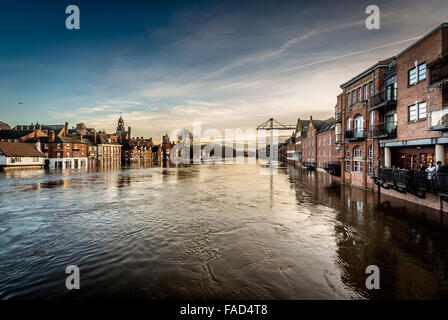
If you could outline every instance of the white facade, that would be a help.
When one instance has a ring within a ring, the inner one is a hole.
[[[45,157],[15,157],[17,156],[11,157],[3,155],[0,155],[0,166],[15,166],[19,167],[22,166],[43,166],[45,163]]]
[[[88,166],[88,161],[86,157],[81,157],[83,158],[49,158],[49,168],[52,169],[66,169],[83,168],[87,168]]]

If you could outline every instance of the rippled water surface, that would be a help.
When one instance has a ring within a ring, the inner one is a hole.
[[[0,173],[0,298],[93,298],[104,297],[153,298],[318,299],[379,298],[446,298],[448,291],[448,239],[438,213],[383,196],[379,200],[375,193],[336,184],[329,175],[290,167],[277,168],[274,175],[260,174],[260,165],[201,165],[182,168],[124,168],[120,170],[96,172],[54,172],[36,171]],[[68,291],[65,287],[65,267],[72,264],[79,266],[81,273],[81,290]],[[365,289],[365,267],[372,264],[379,266],[381,273],[381,290]]]

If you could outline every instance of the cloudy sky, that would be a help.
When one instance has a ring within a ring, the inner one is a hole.
[[[287,124],[295,124],[297,118],[329,118],[333,113],[337,95],[340,91],[339,85],[378,61],[392,56],[441,23],[448,21],[448,7],[446,0],[348,1],[174,1],[42,1],[0,0],[0,120],[13,125],[39,122],[48,124],[85,122],[88,126],[114,132],[121,111],[127,125],[132,125],[134,135],[152,137],[158,142],[161,135],[179,127],[191,127],[193,120],[202,121],[203,128],[254,128],[271,116]],[[378,5],[381,11],[381,30],[367,30],[365,26],[365,9],[370,4]],[[74,3],[80,7],[80,30],[66,30],[65,25],[65,7]]]

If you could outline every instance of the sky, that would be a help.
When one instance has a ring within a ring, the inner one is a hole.
[[[272,116],[283,123],[294,125],[298,119],[326,119],[333,115],[337,95],[341,92],[340,85],[378,61],[393,56],[441,23],[448,21],[448,5],[446,0],[342,1],[93,1],[69,0],[47,1],[0,0],[0,120],[12,125],[35,123],[56,124],[84,122],[87,126],[114,133],[121,112],[127,126],[132,126],[132,136],[152,137],[156,142],[161,140],[161,136],[177,128],[192,128],[192,121],[201,121],[203,129],[254,128]],[[376,4],[380,10],[380,30],[368,30],[365,25],[366,6]],[[80,8],[80,30],[67,30],[65,8],[72,3]]]

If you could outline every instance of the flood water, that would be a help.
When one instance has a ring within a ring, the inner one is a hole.
[[[379,198],[375,193],[334,183],[330,175],[289,167],[276,168],[273,175],[260,174],[261,165],[198,165],[182,168],[133,168],[96,172],[69,171],[59,172],[35,171],[0,173],[0,299],[65,298],[105,298],[267,299],[427,299],[448,297],[448,241],[445,216],[441,222],[439,213],[386,196]],[[80,269],[80,290],[67,290],[65,286],[65,267],[76,264]],[[377,265],[380,270],[380,290],[367,290],[365,269],[368,265]]]

